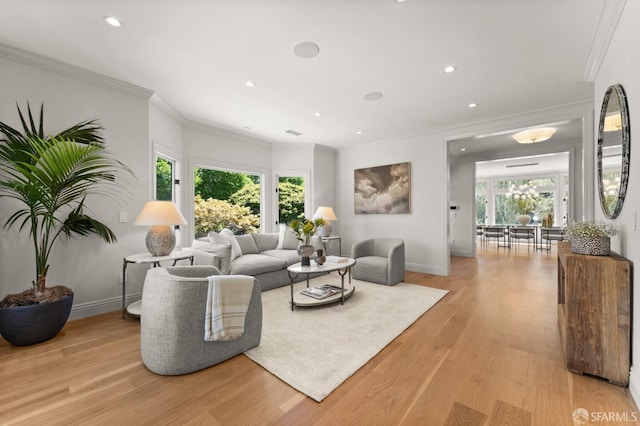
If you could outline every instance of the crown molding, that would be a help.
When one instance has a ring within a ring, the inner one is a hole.
[[[148,99],[153,95],[153,91],[148,89],[91,71],[50,58],[0,43],[0,57],[36,67],[70,77],[79,79],[103,86],[115,89],[128,94]]]
[[[160,96],[156,93],[153,93],[150,99],[150,102],[155,105],[170,116],[181,124],[186,125],[188,121],[183,115],[170,104],[167,102]]]
[[[591,47],[583,76],[583,80],[589,82],[594,82],[601,65],[603,61],[618,24],[619,20],[622,14],[627,0],[605,0],[596,29],[595,35]]]

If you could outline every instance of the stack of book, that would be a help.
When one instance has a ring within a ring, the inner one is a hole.
[[[327,284],[322,286],[305,288],[305,289],[301,291],[301,294],[312,297],[318,299],[324,299],[335,294],[339,294],[342,292],[342,288],[334,285]]]
[[[338,263],[347,262],[348,258],[346,257],[337,256],[329,255],[331,256],[326,256],[326,261],[329,262]]]

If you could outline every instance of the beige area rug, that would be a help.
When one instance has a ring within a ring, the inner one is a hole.
[[[404,283],[391,287],[352,279],[356,288],[355,292],[343,305],[339,303],[315,307],[290,309],[290,288],[287,286],[264,292],[262,296],[263,304],[263,328],[260,346],[245,352],[248,357],[297,390],[320,402],[440,300],[448,291]],[[311,287],[329,283],[339,285],[340,279],[336,273],[311,280]],[[301,290],[306,284],[302,282],[295,285],[296,292]]]

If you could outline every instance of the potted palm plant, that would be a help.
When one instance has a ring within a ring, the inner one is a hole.
[[[35,277],[31,288],[19,294],[7,295],[0,303],[0,335],[14,345],[27,345],[41,342],[56,336],[67,321],[73,303],[73,291],[65,286],[48,287],[46,280],[50,268],[49,258],[58,239],[76,236],[96,235],[108,243],[116,242],[116,236],[108,226],[88,215],[85,203],[86,198],[91,195],[114,197],[118,194],[116,177],[123,173],[130,174],[130,170],[108,153],[101,135],[103,128],[94,120],[83,121],[53,136],[45,135],[43,128],[43,105],[37,126],[28,104],[28,123],[18,105],[18,112],[22,127],[22,132],[0,122],[0,197],[7,197],[15,201],[18,206],[5,221],[4,227],[28,231],[35,254]]]

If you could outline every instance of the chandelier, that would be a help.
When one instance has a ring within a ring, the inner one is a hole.
[[[535,143],[545,141],[551,138],[555,134],[556,130],[555,128],[536,128],[522,131],[517,133],[513,135],[513,139],[514,139],[519,143],[525,144],[530,143]]]

